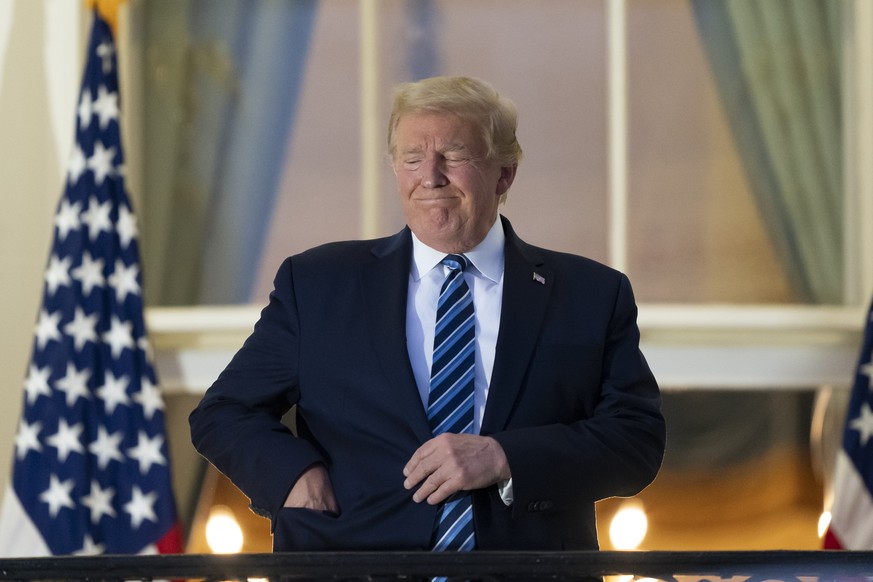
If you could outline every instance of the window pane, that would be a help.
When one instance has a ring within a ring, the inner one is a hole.
[[[438,74],[464,74],[483,77],[516,102],[519,110],[519,140],[526,153],[503,211],[510,219],[521,237],[541,246],[587,255],[600,260],[606,260],[606,58],[605,13],[603,1],[556,0],[544,3],[521,0],[447,0],[436,3],[438,17],[434,27]],[[391,67],[398,81],[404,78],[402,62]],[[394,34],[383,32],[387,49]]]
[[[361,237],[360,4],[341,0],[258,3],[154,0],[144,4],[147,54],[145,89],[146,164],[144,202],[144,256],[150,302],[160,304],[263,302],[281,258],[323,242]],[[396,83],[438,74],[482,76],[517,103],[520,111],[520,140],[526,154],[504,211],[523,238],[537,244],[606,260],[605,17],[602,1],[555,0],[546,4],[517,0],[387,0],[378,2],[380,127],[386,127],[392,88]],[[379,220],[382,234],[391,234],[404,226],[389,165],[382,166]],[[279,20],[289,30],[283,36],[273,23]]]
[[[516,102],[520,113],[519,138],[526,154],[503,211],[523,238],[540,245],[605,258],[605,93],[604,14],[601,2],[556,1],[544,8],[523,0],[460,0],[426,1],[390,0],[378,3],[380,110],[379,127],[387,127],[393,87],[398,83],[433,75],[468,75],[482,77]],[[323,241],[360,237],[359,132],[359,61],[347,57],[357,53],[358,6],[338,0],[321,3],[300,117],[308,121],[299,124],[285,169],[285,179],[255,299],[265,294],[280,258]],[[403,227],[403,218],[395,192],[393,175],[386,161],[382,169],[379,220],[383,234],[391,234]],[[349,170],[343,194],[325,185],[336,166]],[[573,66],[555,60],[549,55],[569,55]],[[332,229],[331,216],[342,217]],[[314,89],[330,78],[331,86]],[[316,156],[306,150],[325,148]]]
[[[662,0],[630,0],[628,4],[630,165],[630,270],[641,301],[699,302],[838,302],[841,297],[841,253],[838,43],[834,37],[835,5],[827,3],[793,3]]]

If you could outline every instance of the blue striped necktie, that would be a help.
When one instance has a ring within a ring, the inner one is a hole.
[[[464,255],[447,255],[442,262],[450,271],[441,289],[437,307],[434,347],[427,415],[434,437],[444,433],[473,433],[475,341],[475,324],[472,294],[463,276],[463,271],[470,263]],[[471,496],[469,492],[463,492],[451,498],[442,507],[435,527],[433,551],[469,551],[475,547]]]

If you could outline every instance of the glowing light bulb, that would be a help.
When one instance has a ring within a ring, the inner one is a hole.
[[[225,506],[218,505],[210,509],[206,525],[206,540],[212,552],[219,554],[238,553],[243,547],[243,533],[231,510]]]
[[[630,501],[623,504],[616,513],[612,520],[609,530],[610,541],[616,550],[633,550],[639,547],[646,535],[648,526],[647,516],[640,502]]]

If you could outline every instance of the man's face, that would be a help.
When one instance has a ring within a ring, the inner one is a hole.
[[[451,114],[434,114],[424,113],[407,115],[400,118],[395,131],[395,148],[393,167],[407,224],[420,240],[429,246],[446,253],[459,253],[468,251],[482,241],[495,221],[501,195],[507,191],[515,176],[515,166],[501,167],[496,161],[485,160],[486,148],[481,134],[473,124]]]

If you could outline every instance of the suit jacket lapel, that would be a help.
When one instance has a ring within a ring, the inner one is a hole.
[[[363,266],[360,275],[372,332],[371,339],[386,377],[393,386],[392,394],[397,398],[395,405],[409,412],[410,424],[415,433],[422,442],[432,437],[408,356],[406,341],[406,311],[409,273],[411,257],[411,238],[408,228],[394,236],[380,241],[372,249],[374,260]]]
[[[503,219],[506,236],[503,299],[495,359],[481,430],[481,434],[488,434],[502,430],[508,421],[525,377],[539,336],[554,281],[553,272],[545,266],[542,259],[536,251],[517,237],[507,220]]]

